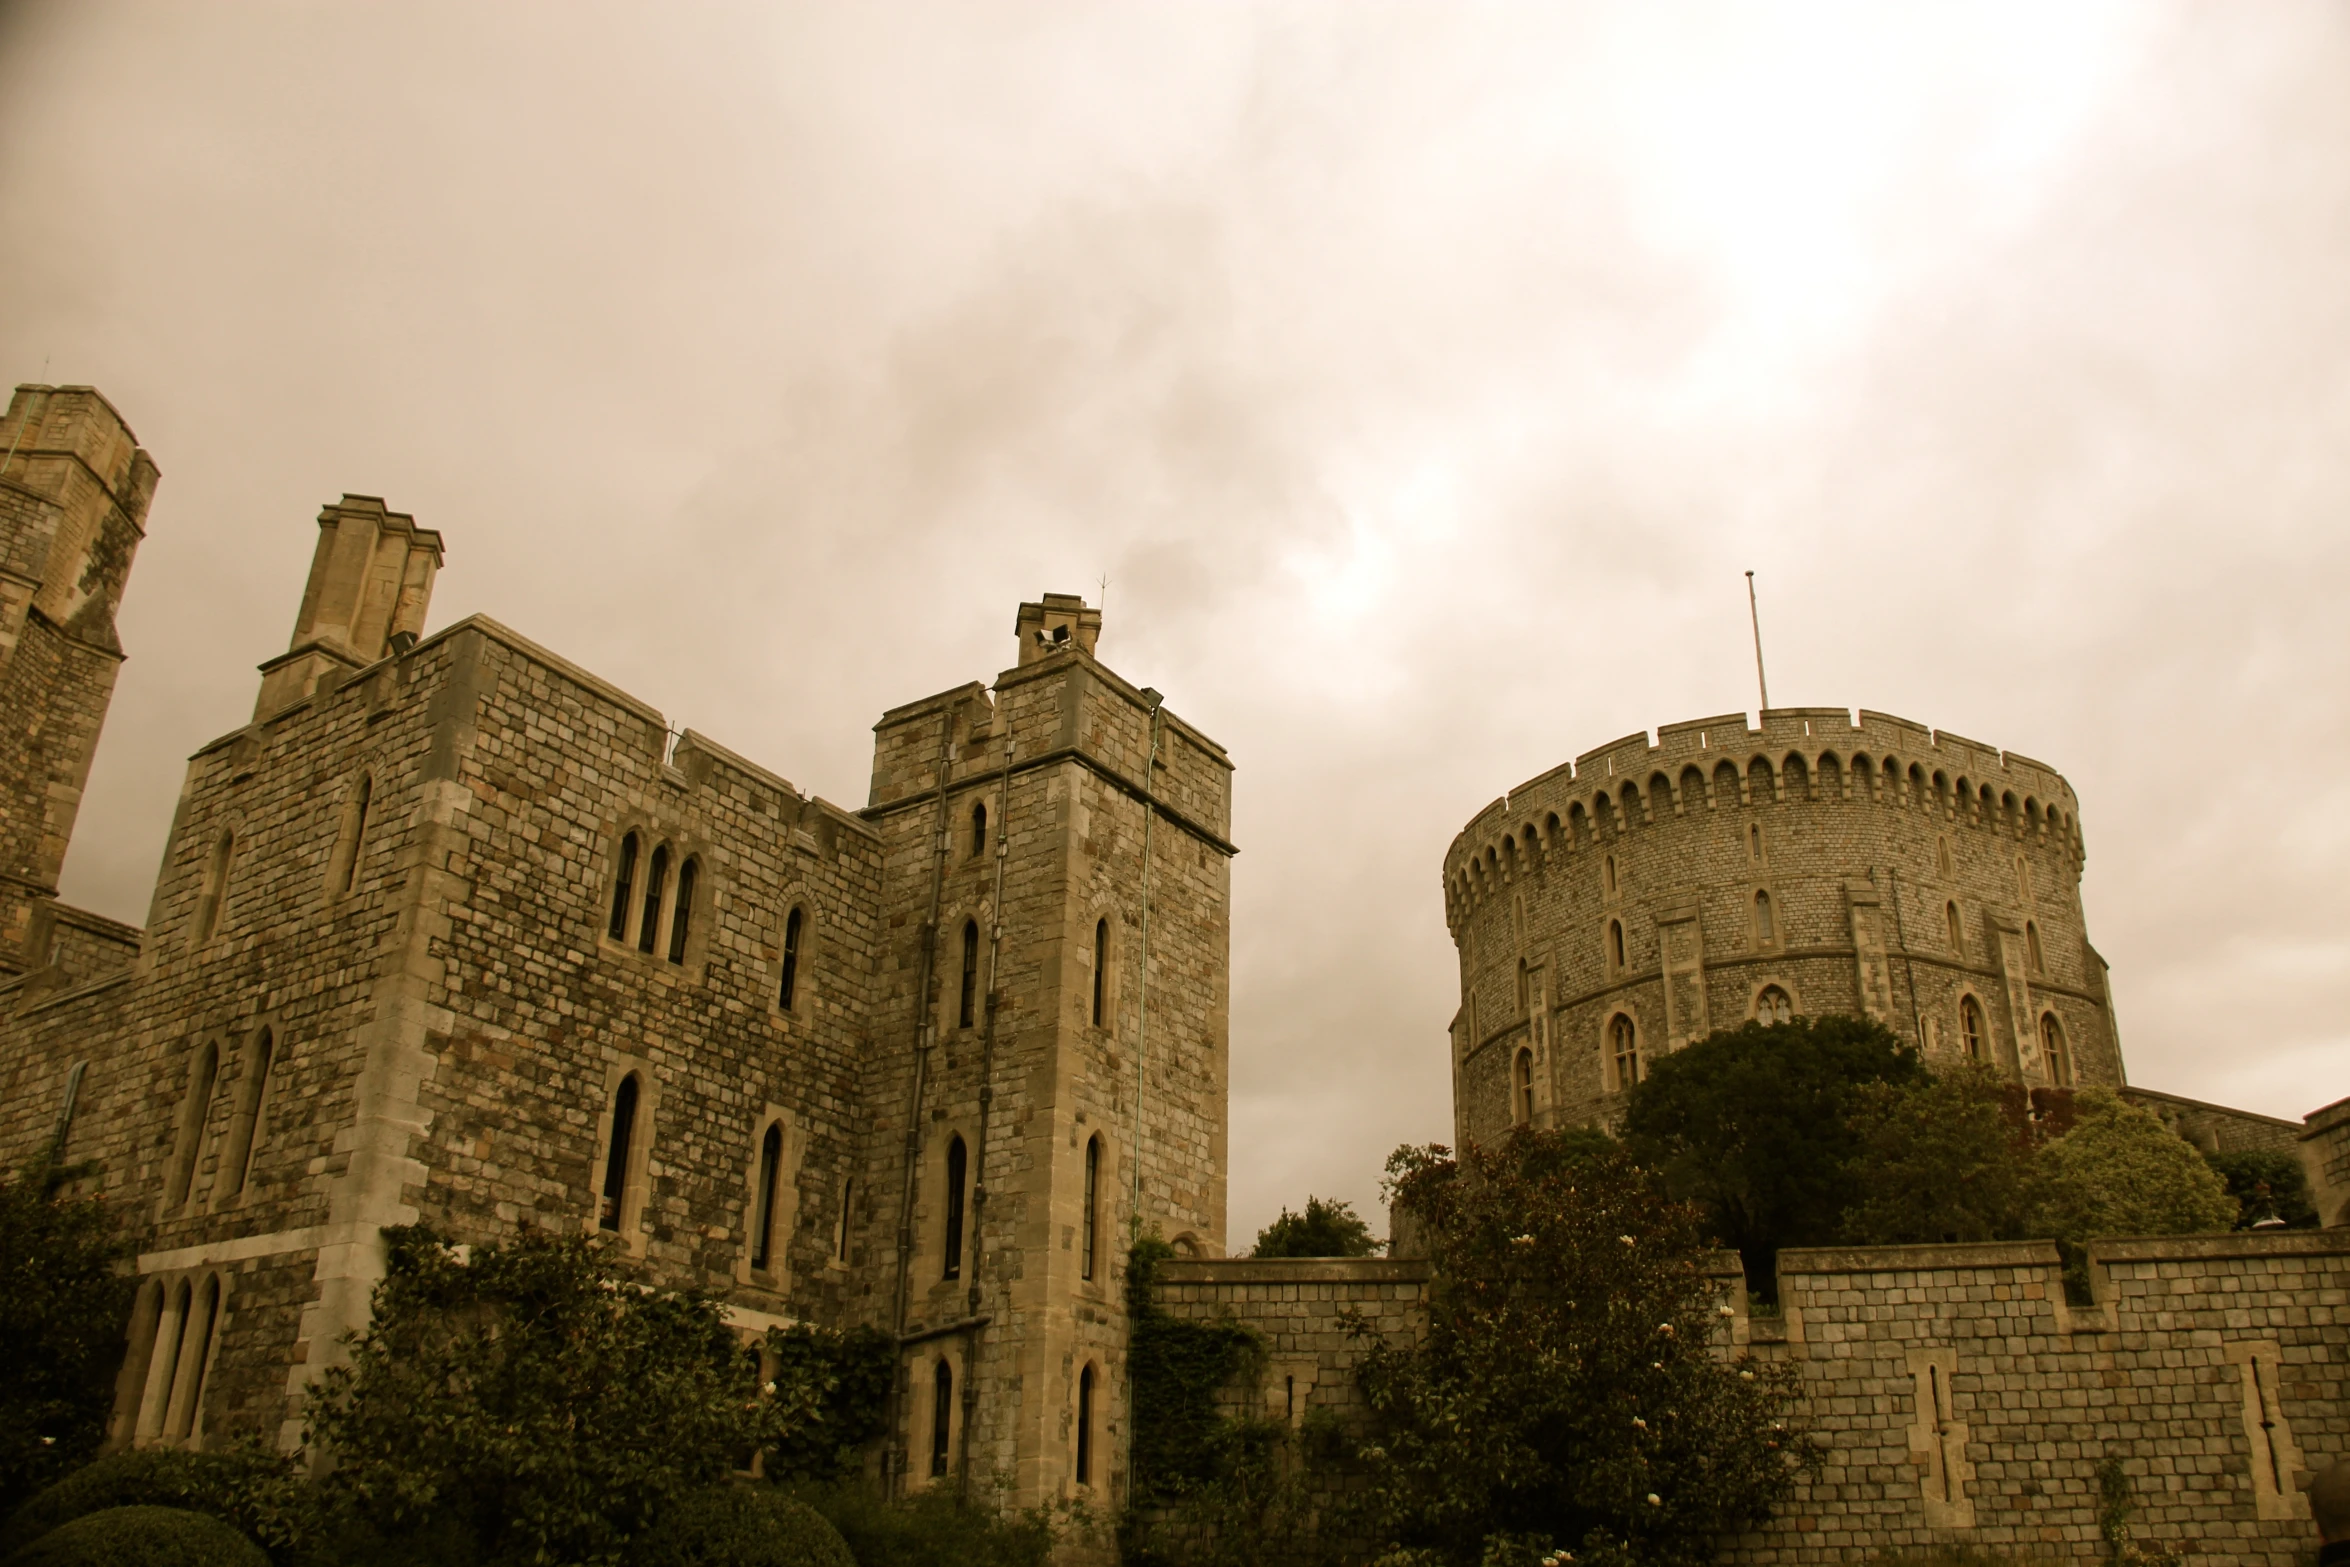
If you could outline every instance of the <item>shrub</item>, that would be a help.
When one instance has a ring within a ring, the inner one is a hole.
[[[2018,1125],[2014,1090],[1984,1066],[1962,1063],[1926,1081],[1903,1085],[1867,1084],[1858,1093],[1853,1124],[1860,1143],[1851,1184],[1852,1200],[1842,1217],[1843,1239],[1865,1245],[2000,1241],[2022,1237],[2032,1189],[2033,1128]]]
[[[387,1228],[388,1274],[375,1290],[372,1326],[352,1343],[350,1364],[328,1370],[312,1410],[310,1435],[337,1460],[324,1488],[362,1522],[393,1542],[424,1528],[468,1534],[493,1560],[607,1561],[677,1497],[724,1479],[738,1454],[767,1447],[799,1412],[784,1400],[762,1398],[756,1373],[715,1303],[696,1293],[641,1289],[606,1245],[589,1238],[526,1231],[510,1243],[475,1248],[468,1258],[430,1229]]]
[[[87,1514],[46,1533],[9,1559],[9,1567],[268,1567],[268,1556],[254,1543],[223,1522],[207,1514],[175,1508],[142,1505],[111,1508]]]
[[[2266,1221],[2281,1221],[2289,1228],[2315,1228],[2319,1218],[2303,1165],[2293,1153],[2262,1150],[2245,1150],[2231,1153],[2206,1153],[2204,1157],[2226,1184],[2229,1194],[2238,1200],[2241,1212],[2236,1226],[2242,1230]]]
[[[1718,1355],[1712,1345],[1724,1312],[1697,1208],[1658,1200],[1640,1170],[1602,1138],[1520,1130],[1492,1150],[1401,1149],[1388,1163],[1393,1196],[1425,1227],[1432,1266],[1425,1335],[1415,1344],[1371,1340],[1358,1373],[1371,1418],[1362,1448],[1370,1527],[1411,1559],[1457,1567],[1537,1561],[1563,1547],[1580,1561],[1693,1564],[1711,1561],[1718,1537],[1761,1522],[1818,1460],[1798,1417],[1799,1383],[1793,1366]]]
[[[116,1268],[129,1251],[103,1198],[67,1199],[62,1186],[78,1172],[39,1162],[0,1184],[0,1340],[9,1350],[0,1360],[0,1516],[12,1511],[35,1492],[90,1459],[102,1441],[134,1283]]]
[[[2035,1161],[2036,1195],[2032,1232],[2072,1247],[2099,1236],[2164,1235],[2227,1231],[2236,1221],[2239,1207],[2220,1176],[2195,1149],[2148,1111],[2131,1106],[2104,1089],[2084,1089],[2077,1097],[2078,1121],[2070,1131],[2041,1149]]]
[[[766,1340],[774,1368],[775,1400],[782,1407],[796,1412],[768,1449],[765,1472],[775,1479],[822,1481],[844,1478],[858,1467],[864,1446],[884,1432],[890,1386],[898,1362],[893,1337],[873,1326],[842,1332],[802,1324],[770,1331]]]
[[[859,1482],[797,1488],[796,1492],[838,1529],[859,1567],[1045,1567],[1059,1534],[1051,1515],[1039,1509],[1008,1517],[958,1498],[948,1486],[933,1487],[900,1501],[885,1501]]]
[[[771,1488],[725,1485],[690,1494],[664,1510],[649,1530],[633,1544],[626,1558],[630,1567],[859,1567],[839,1531],[813,1508]]]
[[[121,1452],[99,1459],[45,1489],[16,1512],[0,1530],[0,1561],[8,1560],[12,1552],[70,1522],[104,1510],[138,1507],[188,1510],[218,1518],[249,1537],[275,1545],[289,1544],[305,1532],[308,1489],[290,1461],[251,1448],[212,1453],[155,1448]]]
[[[1257,1258],[1356,1258],[1376,1255],[1383,1247],[1372,1235],[1368,1224],[1343,1200],[1328,1201],[1309,1195],[1304,1211],[1295,1215],[1284,1206],[1278,1218],[1260,1232],[1251,1255]]]

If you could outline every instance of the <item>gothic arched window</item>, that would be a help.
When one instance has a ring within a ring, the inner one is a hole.
[[[780,1122],[769,1123],[760,1146],[756,1198],[753,1220],[753,1243],[751,1264],[754,1269],[765,1270],[770,1266],[775,1210],[781,1173],[783,1138]]]
[[[1095,1277],[1097,1265],[1101,1159],[1101,1138],[1098,1134],[1089,1139],[1085,1152],[1084,1169],[1084,1208],[1082,1220],[1080,1263],[1082,1279],[1090,1281]]]
[[[1105,1024],[1107,995],[1106,983],[1109,948],[1107,917],[1098,920],[1094,936],[1093,968],[1091,986],[1091,1023],[1098,1028]]]
[[[1963,955],[1965,948],[1962,921],[1955,901],[1946,904],[1946,922],[1948,942],[1952,950]]]
[[[1985,1030],[1983,1012],[1973,996],[1961,998],[1960,1015],[1962,1047],[1968,1059],[1978,1061],[1984,1060]]]
[[[2073,1085],[2073,1069],[2060,1023],[2053,1013],[2046,1013],[2041,1020],[2041,1040],[2050,1082],[2054,1087],[2065,1088]]]
[[[626,940],[628,918],[631,907],[634,876],[639,847],[637,835],[633,831],[623,836],[616,860],[615,889],[608,930],[609,937],[616,942]]]
[[[247,1051],[237,1086],[235,1108],[216,1181],[215,1206],[241,1195],[245,1189],[265,1106],[266,1091],[274,1053],[273,1031],[264,1027]]]
[[[656,948],[660,912],[665,891],[670,855],[669,847],[664,844],[654,850],[649,863],[644,895],[638,947],[642,952],[651,953]]]
[[[1758,1021],[1765,1024],[1781,1024],[1791,1022],[1794,1016],[1794,1007],[1788,992],[1777,984],[1765,985],[1756,1000],[1756,1016]]]
[[[800,961],[804,918],[802,909],[793,908],[786,918],[778,994],[778,1009],[790,1013],[795,1007],[797,972]]]
[[[1513,1065],[1512,1099],[1513,1123],[1519,1126],[1531,1126],[1534,1116],[1533,1056],[1531,1050],[1522,1048],[1516,1054]]]
[[[1609,1038],[1616,1090],[1627,1091],[1641,1080],[1641,1065],[1635,1024],[1629,1016],[1619,1013],[1609,1023]]]
[[[640,1095],[638,1074],[631,1073],[622,1080],[615,1093],[612,1109],[612,1123],[598,1213],[599,1229],[616,1232],[622,1228],[624,1203],[630,1174],[630,1159]]]
[[[977,859],[986,852],[988,819],[987,807],[983,800],[974,804],[971,814],[970,856]]]
[[[1608,927],[1608,955],[1611,971],[1620,972],[1627,967],[1627,952],[1623,925],[1620,920],[1610,920]]]
[[[668,949],[668,962],[682,965],[685,959],[698,872],[698,857],[688,857],[680,867],[675,905],[672,913]]]
[[[964,1241],[965,1215],[965,1194],[968,1170],[967,1146],[960,1134],[950,1138],[945,1159],[945,1214],[942,1279],[960,1278]]]
[[[975,921],[967,920],[963,928],[958,1010],[958,1027],[968,1029],[975,1025],[977,985],[979,969],[979,930]]]
[[[1756,936],[1758,943],[1767,945],[1776,942],[1776,930],[1771,898],[1767,890],[1758,890],[1754,896],[1754,912]]]
[[[2045,968],[2043,947],[2036,923],[2027,921],[2026,928],[2027,953],[2030,972],[2035,975],[2043,974]]]
[[[1080,1373],[1078,1389],[1075,1455],[1075,1478],[1078,1484],[1089,1486],[1092,1482],[1093,1407],[1096,1375],[1092,1364],[1087,1364]]]
[[[218,1044],[207,1040],[196,1049],[191,1059],[165,1194],[166,1209],[178,1208],[189,1199],[209,1115],[219,1064]]]
[[[943,1355],[936,1364],[933,1380],[933,1411],[930,1474],[932,1478],[944,1478],[948,1471],[952,1429],[953,1370],[949,1361]]]

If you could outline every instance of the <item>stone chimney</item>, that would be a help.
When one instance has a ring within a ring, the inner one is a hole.
[[[1087,607],[1081,596],[1046,593],[1039,602],[1022,603],[1015,623],[1019,646],[1018,664],[1025,665],[1073,647],[1089,656],[1093,655],[1101,625],[1101,611]]]
[[[411,516],[388,511],[380,498],[347,494],[319,513],[320,536],[288,652],[261,665],[262,683],[254,717],[258,719],[307,698],[327,674],[357,670],[413,645],[422,632],[434,579],[443,554],[440,534],[416,527]]]

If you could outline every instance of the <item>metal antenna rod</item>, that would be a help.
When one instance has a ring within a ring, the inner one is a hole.
[[[1754,582],[1755,573],[1749,569],[1745,574],[1749,590],[1750,608],[1750,618],[1753,628],[1756,662],[1762,709],[1767,709],[1769,705],[1762,646],[1759,628],[1759,611],[1757,606]]]

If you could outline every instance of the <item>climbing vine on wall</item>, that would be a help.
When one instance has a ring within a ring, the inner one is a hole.
[[[1128,1372],[1132,1387],[1131,1500],[1137,1508],[1164,1505],[1228,1476],[1245,1443],[1247,1422],[1226,1420],[1217,1409],[1217,1391],[1263,1362],[1263,1341],[1253,1330],[1232,1321],[1193,1322],[1159,1311],[1154,1299],[1156,1269],[1175,1254],[1165,1242],[1152,1235],[1138,1241],[1130,1253],[1126,1285],[1130,1335]]]

